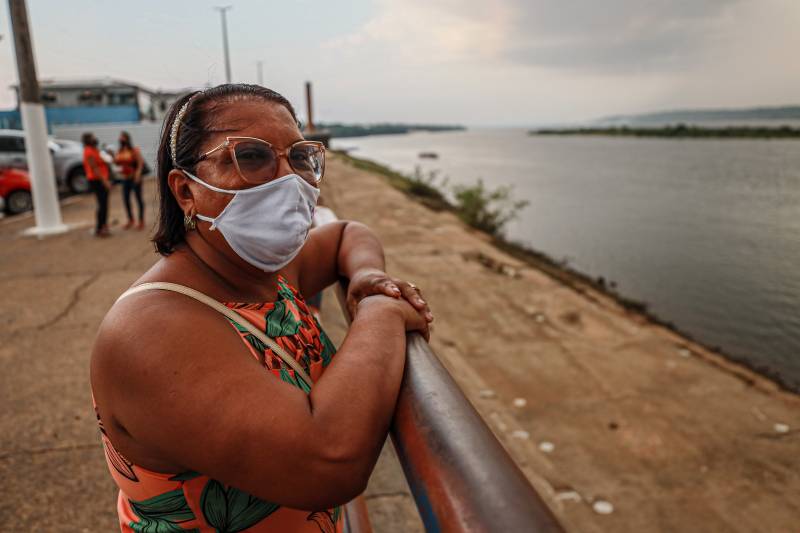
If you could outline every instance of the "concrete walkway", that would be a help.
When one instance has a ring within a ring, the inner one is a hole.
[[[627,312],[603,296],[589,291],[582,295],[493,249],[484,237],[464,227],[452,215],[431,212],[385,184],[382,178],[353,168],[338,159],[330,163],[324,196],[340,217],[359,219],[374,227],[385,244],[391,271],[422,286],[437,316],[433,347],[521,466],[571,531],[793,531],[800,521],[800,400],[769,382]],[[112,239],[98,240],[89,235],[94,201],[87,196],[64,207],[64,220],[79,227],[69,233],[41,241],[18,236],[33,220],[0,220],[0,403],[0,531],[115,531],[115,489],[106,470],[89,397],[88,360],[97,325],[116,297],[157,259],[145,233],[116,231]],[[389,446],[372,479],[366,498],[376,532],[420,531],[414,506]],[[322,318],[332,336],[340,339],[345,329],[332,298],[327,298]],[[123,220],[119,190],[113,191],[111,219]],[[146,183],[151,220],[153,183]]]
[[[73,199],[63,209],[64,221],[77,227],[68,233],[43,240],[19,236],[20,230],[33,224],[30,216],[18,221],[10,217],[0,222],[0,295],[0,339],[0,400],[3,406],[0,422],[0,531],[117,531],[115,508],[116,492],[105,466],[89,392],[88,367],[90,352],[97,327],[117,295],[156,260],[144,232],[116,232],[112,239],[96,239],[89,233],[93,223],[94,202],[91,196]],[[119,186],[111,196],[111,221],[124,220]],[[149,198],[152,191],[152,180],[145,185]],[[152,217],[152,201],[148,213]]]

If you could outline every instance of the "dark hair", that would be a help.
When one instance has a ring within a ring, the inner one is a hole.
[[[94,137],[93,133],[89,132],[84,132],[81,137],[81,140],[84,146],[92,145],[93,143]]]
[[[129,133],[128,132],[123,130],[122,132],[121,130],[120,136],[125,138],[126,141],[128,146],[132,148],[133,146],[133,142],[131,137]]]
[[[197,91],[185,94],[173,103],[162,126],[156,164],[159,193],[159,211],[156,230],[152,240],[158,253],[165,256],[171,254],[177,245],[185,241],[184,214],[173,195],[168,183],[168,174],[176,167],[194,173],[201,146],[203,142],[216,106],[239,100],[261,99],[279,104],[285,107],[297,123],[297,118],[293,107],[288,100],[276,92],[258,85],[244,84],[224,84],[201,91]],[[171,152],[171,135],[174,122],[179,112],[188,102],[188,106],[181,119],[177,136],[174,158]]]

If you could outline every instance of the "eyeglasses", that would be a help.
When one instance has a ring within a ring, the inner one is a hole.
[[[299,141],[284,150],[277,150],[268,142],[261,139],[249,137],[227,137],[223,143],[203,154],[197,159],[198,163],[206,159],[211,155],[221,150],[228,149],[232,160],[240,176],[246,181],[253,184],[261,184],[272,180],[277,177],[280,158],[285,157],[293,171],[312,185],[317,186],[324,175],[325,163],[325,149],[322,143],[314,141]]]

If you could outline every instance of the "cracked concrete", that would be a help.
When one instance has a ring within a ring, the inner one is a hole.
[[[98,279],[100,275],[99,273],[95,273],[90,276],[73,290],[71,297],[65,308],[50,320],[47,323],[37,326],[37,329],[43,329],[54,326],[62,319],[67,316],[78,303],[81,297],[82,292]]]
[[[52,453],[67,452],[71,452],[76,450],[93,449],[97,448],[97,443],[93,441],[94,442],[83,444],[78,444],[66,446],[55,446],[37,449],[23,449],[15,452],[11,452],[0,454],[0,460],[9,458],[14,456],[37,455]]]
[[[5,219],[0,226],[0,245],[5,249],[0,259],[0,290],[3,296],[0,306],[0,402],[3,406],[0,417],[0,531],[112,531],[117,529],[115,510],[116,490],[105,467],[88,385],[88,365],[91,347],[99,322],[118,294],[156,260],[145,232],[122,232],[116,222],[123,218],[118,188],[111,196],[112,239],[98,240],[89,233],[94,209],[92,197],[72,199],[63,209],[64,220],[78,229],[42,240],[20,236],[20,231],[33,223],[32,219]],[[152,214],[152,181],[145,185]]]

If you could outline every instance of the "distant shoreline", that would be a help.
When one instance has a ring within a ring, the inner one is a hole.
[[[403,124],[397,123],[362,124],[320,123],[316,127],[326,131],[334,138],[340,138],[359,137],[379,135],[405,134],[417,131],[431,132],[454,131],[462,131],[467,129],[464,126],[458,125]]]
[[[634,137],[675,138],[756,139],[800,139],[800,129],[789,126],[771,127],[732,126],[726,127],[705,127],[680,124],[660,127],[632,127],[628,126],[610,127],[593,127],[529,130],[528,135],[571,136],[611,136]]]

